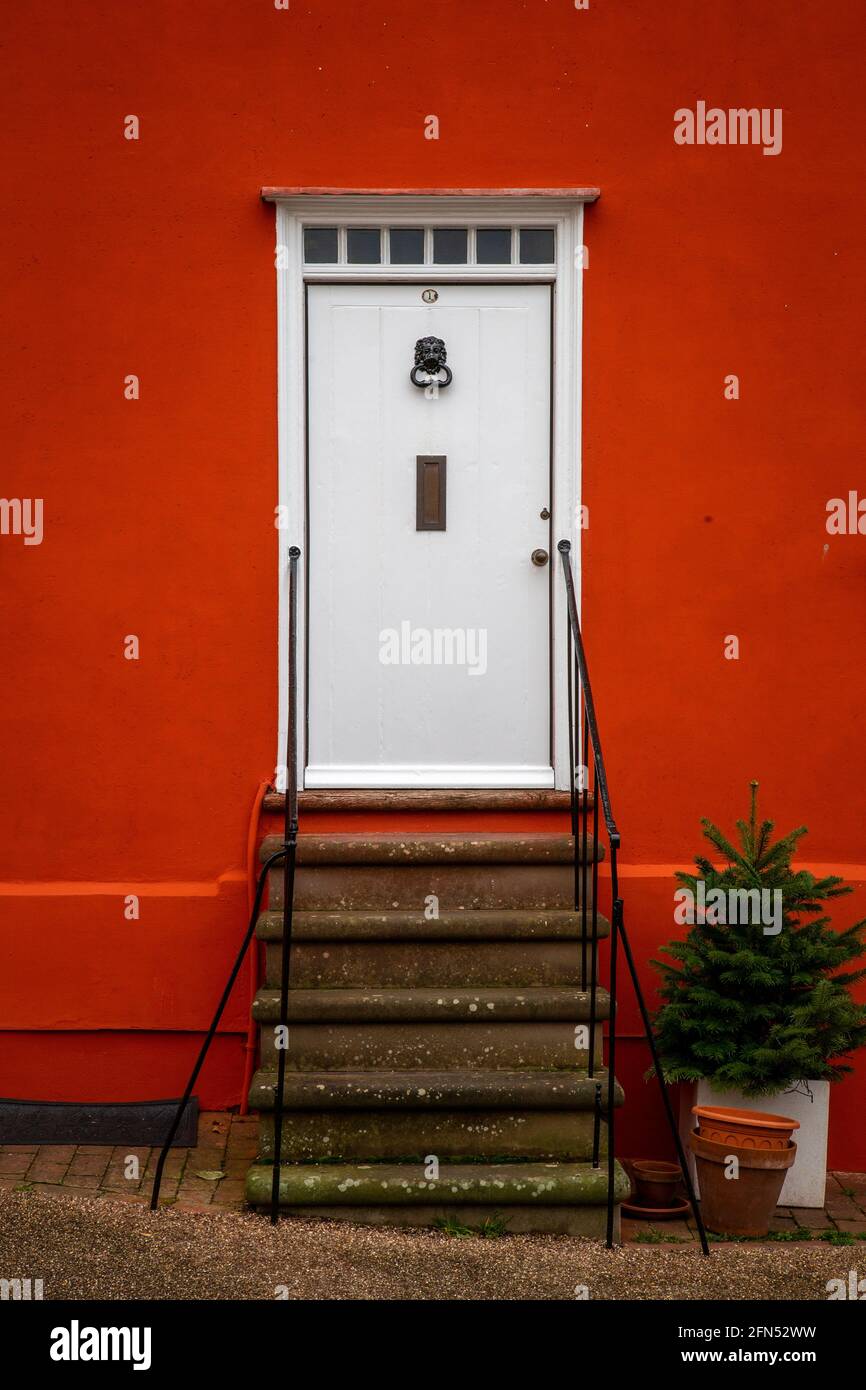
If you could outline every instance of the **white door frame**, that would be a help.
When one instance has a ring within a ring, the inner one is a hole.
[[[461,195],[371,195],[299,193],[291,190],[265,189],[261,196],[276,204],[276,241],[279,487],[278,504],[287,524],[278,530],[279,596],[278,658],[279,706],[277,773],[284,756],[287,716],[288,547],[301,547],[298,605],[298,779],[302,788],[306,757],[306,562],[307,527],[306,464],[306,284],[327,281],[378,282],[434,282],[534,281],[553,284],[552,389],[552,597],[552,712],[554,785],[558,790],[569,787],[565,594],[555,542],[564,537],[571,541],[578,601],[581,590],[580,542],[582,358],[582,280],[585,263],[582,208],[599,194],[595,189],[569,191],[568,196],[513,194]],[[556,265],[434,266],[344,265],[304,269],[303,226],[310,223],[332,226],[417,226],[542,225],[556,228]]]

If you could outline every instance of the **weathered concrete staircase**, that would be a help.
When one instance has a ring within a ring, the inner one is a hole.
[[[449,1216],[474,1227],[496,1214],[508,1230],[603,1235],[607,1194],[607,1164],[592,1165],[596,1083],[603,1081],[601,1023],[596,1023],[596,1077],[587,1076],[590,993],[581,988],[581,915],[573,910],[573,842],[567,835],[441,834],[300,837],[292,944],[280,1199],[284,1211],[378,1224],[427,1224]],[[249,1102],[261,1115],[259,1155],[247,1176],[247,1200],[261,1207],[270,1203],[282,932],[282,868],[276,868],[269,884],[269,908],[258,924],[258,937],[266,943],[266,980],[253,1013],[261,1025],[261,1069],[254,1078]],[[614,1196],[618,1204],[629,1192],[628,1178],[617,1164]],[[598,989],[597,1018],[607,1017],[608,994]],[[262,845],[263,858],[280,846],[273,837]],[[599,917],[599,936],[608,935],[609,923]],[[601,1124],[601,1155],[605,1155],[606,1125]]]

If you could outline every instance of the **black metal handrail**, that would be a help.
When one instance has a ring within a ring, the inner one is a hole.
[[[270,1215],[271,1223],[275,1224],[278,1218],[283,1105],[287,1043],[288,994],[294,879],[298,826],[297,747],[297,600],[299,548],[293,545],[289,550],[288,627],[288,712],[285,752],[286,790],[284,837],[284,845],[266,859],[259,874],[249,924],[158,1158],[150,1206],[151,1210],[157,1210],[163,1173],[167,1157],[254,934],[269,871],[282,859],[284,867],[283,884],[283,940],[280,997],[279,1027],[281,1031],[277,1033],[278,1077],[274,1106],[274,1161]]]
[[[691,1177],[668,1092],[648,1012],[624,923],[623,901],[619,891],[618,858],[622,840],[613,814],[595,707],[578,616],[569,540],[560,540],[557,548],[562,560],[567,602],[567,669],[571,820],[574,849],[574,907],[582,916],[582,990],[587,990],[587,892],[588,804],[590,761],[592,766],[592,809],[593,831],[590,970],[589,974],[590,1008],[588,1070],[590,1080],[595,1076],[595,1036],[597,1021],[598,885],[598,810],[600,802],[608,839],[611,882],[611,939],[608,1029],[607,1090],[607,1206],[606,1245],[612,1248],[614,1230],[616,1009],[618,951],[621,942],[657,1077],[664,1108],[704,1255],[710,1252]],[[599,1167],[600,1083],[595,1087],[595,1115],[593,1141],[593,1167]],[[580,750],[576,748],[578,729],[582,734]],[[578,829],[582,815],[582,834]]]

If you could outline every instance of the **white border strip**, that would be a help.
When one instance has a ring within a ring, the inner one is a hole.
[[[554,786],[562,790],[569,786],[568,752],[565,594],[556,542],[563,537],[571,540],[578,604],[581,598],[580,508],[581,486],[583,200],[539,197],[361,197],[305,195],[276,200],[276,233],[279,501],[290,524],[279,532],[278,678],[279,682],[277,764],[283,754],[287,721],[286,667],[288,550],[293,543],[301,547],[298,605],[299,787],[328,784],[304,777],[306,762],[306,399],[305,282],[345,279],[360,283],[436,281],[474,283],[514,280],[553,283],[552,502],[553,742]],[[341,228],[367,220],[377,225],[537,225],[556,226],[557,266],[515,265],[485,269],[477,266],[446,267],[344,266],[305,270],[303,262],[302,225],[322,220]],[[433,769],[401,769],[407,785],[439,785],[467,786],[471,768],[455,769],[449,782],[433,778]],[[523,786],[516,771],[512,780],[495,785]],[[363,785],[387,785],[367,780]]]

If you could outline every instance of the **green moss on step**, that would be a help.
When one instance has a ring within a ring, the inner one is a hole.
[[[438,1179],[425,1178],[422,1166],[383,1163],[348,1165],[280,1165],[280,1205],[293,1206],[451,1204],[598,1205],[607,1201],[607,1166],[594,1169],[588,1164],[511,1163],[507,1164],[442,1164]],[[272,1165],[256,1164],[249,1169],[246,1182],[247,1201],[260,1207],[271,1204]],[[622,1201],[630,1192],[629,1178],[617,1162],[614,1181],[616,1202]]]

